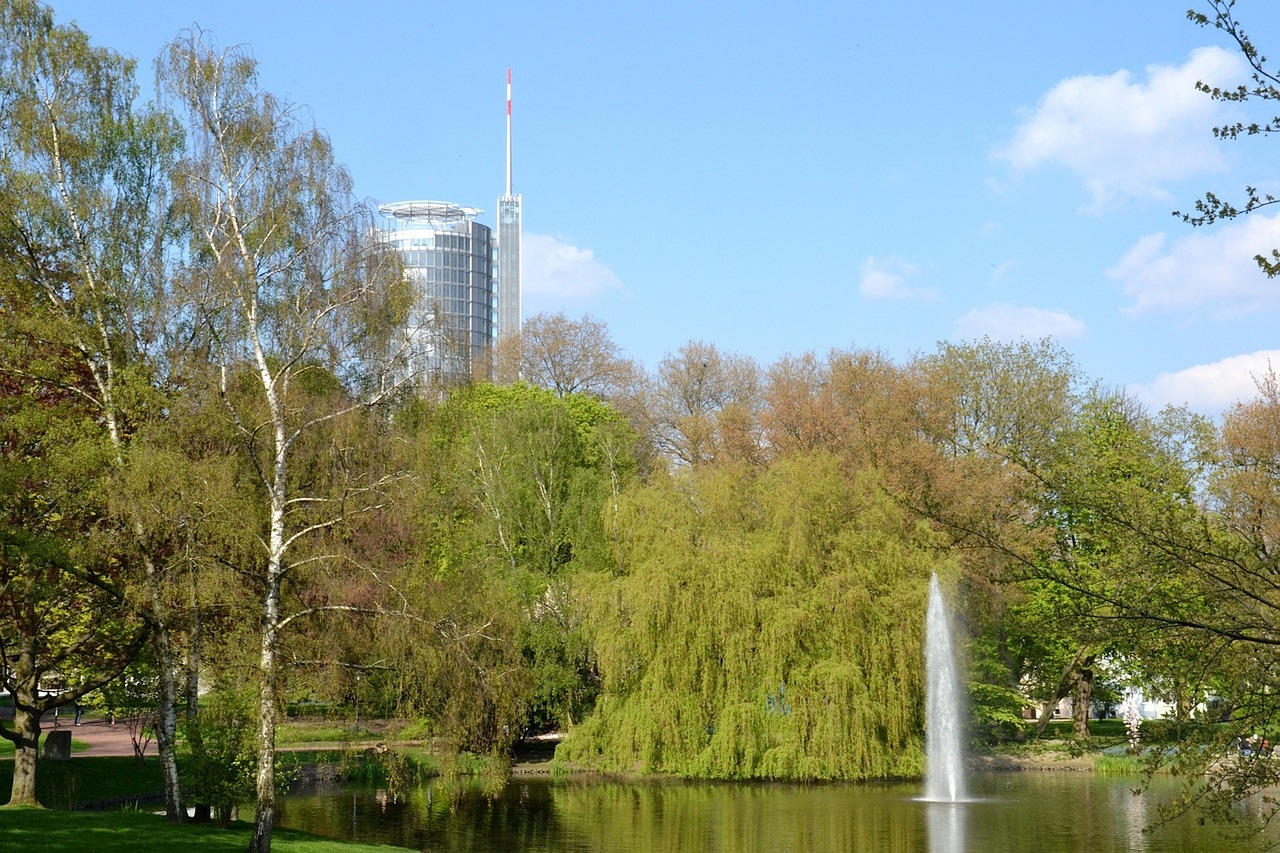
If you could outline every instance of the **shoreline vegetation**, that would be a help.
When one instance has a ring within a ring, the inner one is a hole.
[[[452,752],[441,740],[427,737],[401,721],[370,720],[357,729],[328,721],[296,722],[281,727],[279,746],[282,770],[288,779],[378,779],[389,773],[398,774],[398,781],[413,783],[438,776],[489,778],[502,775],[595,776],[626,779],[677,778],[668,774],[603,772],[556,758],[556,749],[562,738],[558,733],[521,739],[511,755],[504,758]],[[41,761],[40,800],[51,810],[98,810],[115,806],[129,807],[161,797],[163,787],[154,747],[142,762],[131,756],[97,756],[83,754],[87,744],[78,741],[72,761]],[[1125,751],[1125,739],[1112,721],[1094,721],[1094,737],[1083,743],[1066,735],[1071,722],[1051,725],[1044,737],[971,750],[966,761],[971,772],[1054,770],[1139,774],[1144,771],[1141,760]],[[12,749],[6,755],[0,751],[0,786],[12,772]]]

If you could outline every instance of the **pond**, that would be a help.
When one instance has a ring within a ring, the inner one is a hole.
[[[1066,772],[982,774],[970,779],[974,800],[961,804],[922,803],[920,784],[728,784],[663,781],[626,782],[594,778],[516,777],[492,799],[477,787],[449,793],[429,785],[397,800],[376,787],[334,787],[284,797],[279,824],[331,837],[451,853],[526,851],[609,851],[613,853],[648,851],[851,851],[950,853],[1012,851],[1149,851],[1163,853],[1233,853],[1259,849],[1260,839],[1224,840],[1221,830],[1186,819],[1152,830],[1159,803],[1175,796],[1176,783],[1159,779],[1147,793],[1133,795],[1137,779]]]

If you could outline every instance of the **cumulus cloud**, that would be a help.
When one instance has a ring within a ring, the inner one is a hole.
[[[919,272],[919,266],[902,259],[893,257],[881,260],[871,256],[862,264],[859,291],[866,299],[894,299],[898,300],[913,299],[931,300],[935,294],[931,289],[909,287],[907,280]]]
[[[1226,318],[1260,310],[1280,308],[1280,289],[1260,271],[1253,259],[1258,254],[1269,255],[1272,248],[1280,246],[1280,216],[1269,217],[1254,214],[1208,230],[1189,232],[1172,241],[1163,232],[1143,237],[1106,273],[1120,284],[1132,301],[1126,310],[1136,313],[1158,310],[1185,311],[1207,308],[1217,317]]]
[[[1166,198],[1163,183],[1208,171],[1219,171],[1225,167],[1220,146],[1208,131],[1221,120],[1226,108],[1195,89],[1197,80],[1227,87],[1248,77],[1242,60],[1236,54],[1215,46],[1196,49],[1182,66],[1150,65],[1145,70],[1145,79],[1137,79],[1125,69],[1106,76],[1078,76],[1059,81],[1026,117],[1007,146],[994,155],[1022,172],[1047,164],[1063,165],[1082,179],[1096,210],[1123,196]]]
[[[1253,399],[1257,392],[1256,380],[1273,368],[1280,370],[1280,350],[1262,350],[1252,353],[1232,356],[1211,364],[1197,365],[1177,372],[1161,374],[1150,384],[1131,387],[1137,397],[1154,408],[1170,405],[1185,405],[1206,415],[1218,415],[1237,402]]]
[[[625,287],[609,267],[596,258],[592,250],[577,247],[554,236],[525,232],[522,238],[522,296],[527,306],[539,310],[556,309],[570,303],[577,306],[612,292],[625,291]]]
[[[1085,331],[1085,324],[1067,313],[1024,306],[1017,306],[1004,303],[994,303],[983,307],[969,311],[956,321],[955,330],[957,337],[964,339],[976,339],[984,337],[1005,341],[1016,341],[1020,339],[1035,340],[1050,337],[1061,341],[1082,337]]]

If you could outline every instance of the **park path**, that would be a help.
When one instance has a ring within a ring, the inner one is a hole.
[[[88,743],[88,748],[72,752],[73,759],[77,756],[133,756],[135,753],[128,725],[121,721],[111,725],[104,718],[84,719],[80,725],[73,725],[70,720],[58,720],[57,730],[71,729],[73,739]],[[154,755],[156,751],[154,740],[145,747],[145,755]],[[46,719],[41,728],[45,732],[55,730]]]
[[[71,730],[73,739],[87,744],[87,748],[73,750],[72,758],[79,756],[134,756],[134,749],[128,725],[122,720],[111,725],[105,718],[95,716],[85,718],[80,725],[75,725],[72,718],[64,713],[58,719],[50,713],[43,718],[41,729],[42,735],[55,730]],[[559,733],[528,738],[517,745],[512,773],[516,775],[549,773],[550,762],[561,736]],[[386,748],[381,743],[372,740],[355,744],[342,744],[330,742],[298,743],[280,747],[280,751],[339,749],[344,748]],[[145,745],[144,754],[151,757],[157,754],[156,743],[152,740]],[[0,707],[0,718],[11,719],[12,709]],[[420,746],[424,742],[412,741],[398,744]]]
[[[71,716],[63,714],[56,718],[51,714],[46,714],[41,723],[42,736],[53,730],[71,730],[73,739],[89,744],[87,748],[73,751],[72,756],[131,756],[135,755],[128,725],[121,720],[112,725],[104,718],[96,717],[83,719],[81,725],[75,725]],[[12,717],[12,708],[0,708],[0,717],[9,721]],[[154,755],[156,750],[154,740],[145,749],[145,755]]]

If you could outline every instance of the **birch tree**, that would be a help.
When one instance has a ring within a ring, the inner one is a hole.
[[[256,518],[243,520],[259,541],[256,554],[240,568],[259,594],[256,813],[250,850],[269,850],[275,806],[274,750],[282,636],[298,620],[317,613],[364,609],[342,602],[285,598],[286,589],[305,589],[308,573],[333,569],[341,558],[323,544],[351,512],[379,505],[384,478],[352,450],[354,424],[374,428],[358,414],[393,399],[398,388],[387,344],[404,274],[394,255],[376,242],[369,209],[354,200],[350,175],[335,161],[331,144],[298,107],[259,89],[254,59],[242,48],[219,50],[207,32],[185,32],[168,47],[160,61],[159,78],[163,95],[186,117],[189,153],[176,172],[176,195],[192,234],[187,283],[210,340],[221,400],[239,435],[240,450],[259,498]]]

